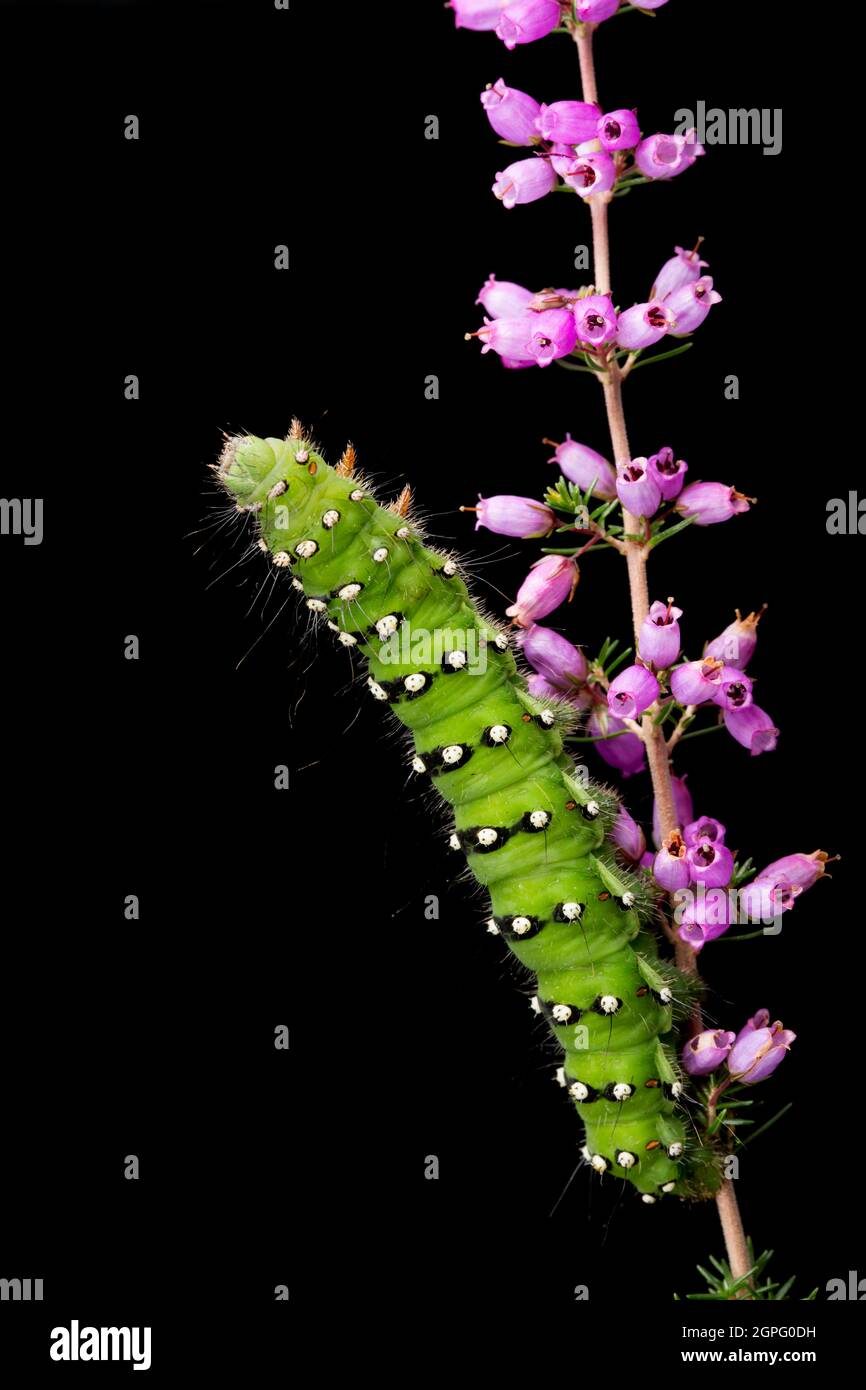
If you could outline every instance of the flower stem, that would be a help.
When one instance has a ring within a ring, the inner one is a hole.
[[[655,724],[651,715],[644,714],[642,732],[663,839],[678,828],[667,743],[661,726]],[[725,1179],[715,1199],[733,1279],[743,1278],[752,1266],[736,1196],[731,1182]],[[612,356],[606,370],[599,375],[603,388],[608,425],[615,465],[627,464],[631,457],[622,399],[623,371]],[[611,293],[608,211],[610,195],[589,197],[592,223],[594,285],[597,293]],[[646,564],[649,551],[644,540],[624,540],[626,554],[635,642],[637,646],[641,625],[649,610]],[[575,32],[580,68],[583,101],[599,102],[593,54],[593,27],[584,24]],[[685,973],[697,977],[696,954],[686,943],[676,939],[675,964]],[[640,519],[623,508],[623,527],[626,536],[644,535]],[[700,1008],[696,1005],[691,1018],[692,1031],[700,1031],[702,1024]],[[751,1295],[745,1289],[741,1296],[747,1298]]]

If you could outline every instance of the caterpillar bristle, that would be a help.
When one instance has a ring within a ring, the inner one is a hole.
[[[353,445],[348,443],[340,459],[335,467],[335,473],[341,477],[352,477],[354,473],[357,460],[356,452]]]
[[[398,497],[387,504],[387,509],[399,516],[403,517],[407,517],[409,513],[412,500],[412,491],[411,486],[407,484],[402,489]]]

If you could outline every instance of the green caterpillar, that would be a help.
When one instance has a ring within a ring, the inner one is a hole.
[[[618,808],[615,795],[583,778],[564,750],[565,709],[531,697],[505,633],[475,605],[453,559],[424,545],[408,512],[408,489],[389,508],[379,506],[355,471],[354,450],[348,449],[335,469],[328,465],[295,422],[287,440],[241,436],[228,439],[214,472],[241,512],[253,514],[259,529],[258,546],[292,574],[291,582],[342,643],[366,659],[368,692],[390,707],[415,740],[411,764],[454,810],[450,847],[465,854],[471,873],[489,891],[492,915],[487,923],[538,981],[532,1008],[546,1019],[566,1058],[556,1072],[586,1127],[584,1158],[594,1169],[629,1180],[650,1204],[662,1193],[688,1191],[689,1157],[677,1105],[682,1089],[672,1050],[661,1040],[671,1030],[673,1006],[684,997],[682,976],[657,955],[654,936],[640,922],[649,901],[644,886],[619,866],[605,838]]]

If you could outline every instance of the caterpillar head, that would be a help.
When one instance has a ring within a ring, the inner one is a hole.
[[[234,496],[239,509],[259,513],[271,502],[277,501],[292,512],[302,506],[315,482],[316,474],[327,467],[324,459],[316,453],[308,440],[293,435],[284,440],[247,435],[230,437],[227,441],[215,470],[219,481]]]

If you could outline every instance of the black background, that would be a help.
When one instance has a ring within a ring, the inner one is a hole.
[[[491,35],[458,31],[440,5],[332,7],[295,0],[288,15],[266,5],[8,7],[4,16],[7,289],[3,496],[45,496],[44,545],[3,537],[7,809],[3,882],[4,1276],[44,1277],[46,1304],[3,1308],[5,1348],[39,1360],[55,1321],[154,1323],[155,1374],[215,1359],[277,1367],[314,1312],[336,1325],[362,1312],[374,1346],[398,1316],[445,1328],[460,1314],[544,1308],[568,1319],[574,1285],[588,1284],[594,1315],[627,1308],[629,1320],[701,1286],[693,1265],[723,1251],[713,1206],[644,1208],[630,1191],[577,1174],[551,1217],[577,1161],[578,1127],[551,1078],[553,1060],[517,975],[483,927],[483,901],[451,876],[440,815],[407,789],[392,729],[357,695],[348,654],[308,642],[288,590],[209,524],[223,512],[206,474],[227,429],[280,435],[297,413],[333,461],[349,438],[386,495],[411,480],[434,537],[472,554],[478,595],[501,612],[537,550],[472,530],[456,506],[499,490],[538,493],[552,477],[540,439],[571,433],[607,453],[602,395],[590,380],[556,368],[508,373],[462,336],[482,322],[474,301],[488,273],[533,286],[580,284],[573,248],[589,240],[589,211],[568,197],[505,212],[488,191],[503,155],[477,99],[498,76],[546,101],[579,95],[576,51],[563,36],[510,53]],[[692,650],[742,610],[769,603],[752,672],[782,734],[777,752],[754,760],[723,734],[685,744],[675,760],[696,793],[696,810],[725,820],[731,843],[761,862],[821,845],[843,861],[786,916],[783,935],[705,951],[708,1017],[732,1028],[765,1004],[799,1039],[767,1091],[767,1114],[790,1099],[796,1107],[743,1158],[737,1191],[748,1231],[802,1293],[863,1265],[852,1104],[861,955],[856,816],[844,808],[859,748],[838,699],[856,601],[853,538],[826,534],[826,500],[858,486],[859,457],[832,439],[833,404],[845,384],[827,340],[835,314],[814,280],[836,274],[839,230],[803,198],[802,161],[815,136],[810,103],[777,46],[777,14],[754,6],[747,29],[730,24],[730,5],[671,3],[653,20],[631,15],[602,26],[595,47],[603,107],[637,105],[643,130],[670,129],[678,107],[784,107],[784,153],[718,145],[671,185],[643,187],[611,208],[613,283],[618,303],[642,299],[675,243],[702,246],[723,299],[682,359],[636,373],[626,385],[626,413],[635,454],[671,444],[697,477],[718,478],[761,500],[749,515],[665,545],[651,561],[652,598],[675,593]],[[590,650],[629,629],[624,565],[590,556],[573,607],[555,620]],[[627,785],[630,810],[645,818],[651,798],[646,775]],[[125,894],[141,894],[141,922],[123,921]],[[123,400],[126,373],[141,377],[141,401]],[[273,1028],[291,1027],[291,1051],[274,1052]],[[278,763],[291,767],[291,791],[272,790]],[[276,244],[290,245],[291,270],[273,270]],[[141,660],[123,660],[123,638],[140,636]],[[122,138],[126,114],[140,116],[141,140]],[[128,1153],[142,1162],[139,1182],[122,1177]],[[440,1181],[423,1179],[427,1154],[439,1155]],[[427,115],[439,116],[440,140],[423,138]],[[429,373],[440,377],[440,400],[424,399]],[[740,400],[722,394],[729,373],[739,376]],[[439,922],[424,920],[429,894],[440,900]],[[276,1283],[290,1285],[290,1304],[272,1302]]]

